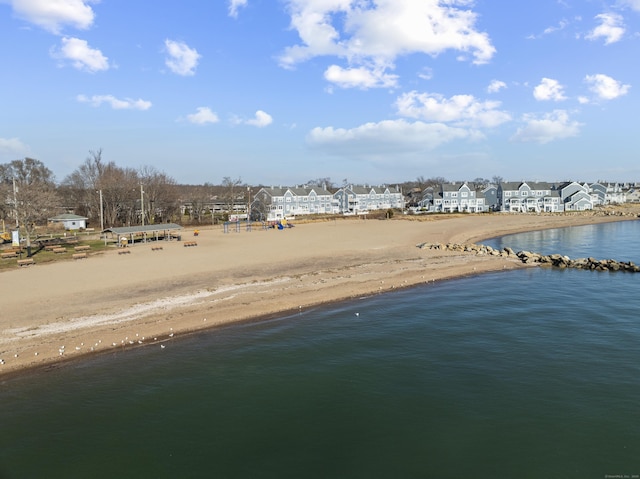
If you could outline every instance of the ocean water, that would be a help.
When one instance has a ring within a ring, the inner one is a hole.
[[[326,306],[263,322],[233,326],[174,340],[165,349],[155,346],[101,356],[46,372],[34,373],[0,382],[0,478],[287,478],[579,478],[632,477],[640,475],[640,274],[534,268],[462,278]],[[494,244],[542,252],[639,261],[640,221],[527,233],[493,240]]]

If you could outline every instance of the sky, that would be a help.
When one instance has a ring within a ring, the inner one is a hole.
[[[498,176],[509,181],[640,181],[640,67],[640,0],[295,0],[156,0],[149,2],[122,0],[0,0],[0,164],[30,156],[44,162],[60,182],[86,160],[92,151],[102,150],[102,160],[133,168],[153,166],[183,184],[220,183],[225,176],[255,185],[298,185],[317,178],[329,178],[336,184],[390,184],[437,176],[459,181]]]

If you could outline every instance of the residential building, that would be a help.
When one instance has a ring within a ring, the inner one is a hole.
[[[423,199],[419,204],[420,207],[425,209],[430,212],[485,212],[489,210],[485,196],[484,191],[476,189],[474,184],[465,182],[442,183],[439,187],[429,187],[424,190]]]
[[[557,212],[564,211],[564,206],[561,197],[553,184],[545,182],[532,182],[528,183],[523,181],[521,182],[501,182],[497,188],[497,198],[500,211],[507,212]]]
[[[351,185],[341,188],[332,195],[336,205],[337,203],[339,213],[347,215],[362,214],[375,210],[400,209],[404,209],[404,198],[402,193],[398,187],[392,188],[384,186],[372,187],[374,186],[358,186]]]
[[[577,211],[592,210],[594,205],[589,186],[586,184],[581,184],[577,182],[566,182],[561,184],[557,187],[564,206],[564,211]]]
[[[337,203],[330,191],[323,187],[308,187],[281,187],[261,188],[255,196],[251,205],[251,217],[266,221],[277,221],[288,217],[313,214],[337,214],[339,210]]]

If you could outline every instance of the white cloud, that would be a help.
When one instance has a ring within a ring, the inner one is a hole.
[[[565,29],[566,27],[569,23],[568,21],[563,19],[559,22],[557,26],[548,27],[543,31],[543,35],[546,35]]]
[[[593,75],[587,75],[584,81],[590,85],[589,89],[597,95],[599,99],[607,100],[611,100],[627,94],[631,86],[622,84],[618,81],[604,74],[597,74]]]
[[[188,121],[192,123],[197,124],[217,123],[219,120],[217,114],[207,107],[198,107],[195,113],[187,115]]]
[[[433,71],[431,68],[427,67],[423,67],[419,73],[418,71],[418,77],[424,80],[431,80],[433,77]]]
[[[570,121],[568,113],[564,110],[554,110],[553,112],[544,114],[541,118],[531,114],[524,115],[523,119],[527,125],[518,129],[516,133],[512,136],[511,140],[519,142],[534,142],[542,144],[548,143],[552,141],[577,136],[580,131],[581,124],[575,121]]]
[[[604,13],[596,16],[595,19],[601,21],[601,24],[594,29],[585,37],[589,40],[596,40],[602,37],[605,39],[605,46],[619,41],[621,39],[625,32],[623,21],[623,17],[618,14],[612,13]]]
[[[8,139],[0,137],[0,155],[7,156],[21,156],[25,154],[29,151],[29,148],[25,145],[17,138],[8,138]],[[13,160],[14,158],[10,158]]]
[[[51,51],[51,56],[58,59],[65,60],[70,60],[75,69],[86,71],[93,73],[98,71],[109,70],[109,65],[108,58],[104,56],[100,50],[90,48],[87,41],[76,38],[63,37],[61,41],[61,46],[59,50],[55,49]]]
[[[89,97],[82,95],[78,95],[76,100],[82,103],[87,103],[94,107],[98,107],[105,103],[109,104],[112,108],[117,110],[124,109],[147,110],[152,107],[152,103],[141,99],[135,100],[127,98],[123,99],[119,99],[111,95],[96,95]]]
[[[535,99],[539,101],[559,101],[566,100],[566,97],[563,92],[564,88],[556,79],[542,78],[541,83],[534,88],[533,94]]]
[[[80,29],[88,29],[93,23],[95,15],[92,9],[89,5],[92,3],[97,3],[98,0],[10,0],[16,16],[36,25],[54,34],[59,34],[62,28],[67,25]]]
[[[268,114],[261,110],[257,110],[254,118],[246,121],[245,124],[255,126],[261,128],[270,125],[273,121],[272,117]]]
[[[229,16],[234,17],[232,18],[237,18],[239,9],[247,6],[247,0],[230,0],[229,3]]]
[[[627,6],[634,10],[639,11],[640,13],[640,0],[620,0],[618,3],[623,6]]]
[[[487,88],[487,92],[490,93],[496,93],[500,91],[502,89],[507,88],[507,86],[505,82],[497,80],[492,80],[490,84]]]
[[[171,71],[179,75],[186,76],[194,75],[199,60],[201,56],[196,50],[189,47],[186,43],[174,41],[167,39],[165,42],[166,51],[168,55],[165,61],[165,63]]]
[[[326,80],[343,88],[357,87],[363,89],[379,87],[395,87],[397,83],[397,75],[384,74],[383,69],[371,70],[364,67],[354,68],[349,68],[345,69],[336,65],[331,65],[325,72],[324,76]]]
[[[414,91],[401,95],[396,101],[396,105],[399,115],[411,118],[440,122],[450,122],[458,126],[495,127],[512,119],[508,113],[498,110],[501,104],[497,101],[488,101],[482,102],[477,100],[471,95],[455,95],[447,99],[438,94],[422,93]]]
[[[376,123],[367,123],[352,129],[347,129],[328,127],[323,128],[317,127],[311,130],[307,138],[308,143],[313,147],[335,153],[366,156],[392,153],[395,154],[431,150],[441,145],[455,140],[466,139],[475,140],[483,137],[477,132],[448,126],[441,123],[408,122],[401,120],[388,120]]]
[[[526,37],[528,39],[535,40],[543,37],[543,36],[552,34],[558,31],[564,30],[569,24],[569,20],[563,19],[557,25],[548,27],[544,29],[542,33],[537,35],[535,34],[531,34]]]
[[[292,29],[296,30],[301,40],[300,44],[286,48],[279,60],[281,65],[287,68],[317,56],[330,55],[345,59],[348,64],[344,71],[355,70],[364,65],[371,71],[393,68],[397,56],[419,53],[435,56],[451,49],[470,57],[473,63],[480,64],[488,62],[496,52],[487,34],[475,30],[477,15],[469,9],[457,8],[471,5],[470,0],[372,0],[362,1],[340,0],[287,0]],[[377,86],[386,86],[384,81]]]

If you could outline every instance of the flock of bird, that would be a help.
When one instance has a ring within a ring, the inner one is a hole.
[[[134,338],[127,336],[118,343],[112,342],[111,347],[121,347],[146,344],[144,343],[150,339],[136,333]],[[97,350],[102,343],[101,339],[85,349],[85,343],[81,342],[79,345],[75,346],[75,351],[79,352],[83,350],[93,352]],[[67,353],[66,345],[61,345],[58,349],[58,356],[64,357]],[[173,338],[175,334],[172,327],[170,329],[167,338]],[[0,358],[0,365],[5,365],[6,363],[5,359]],[[152,338],[154,342],[158,342],[158,336]],[[165,349],[166,345],[161,343],[160,345],[161,349]],[[13,358],[18,358],[20,354],[15,353]],[[34,352],[34,356],[39,356],[38,351]],[[206,321],[205,317],[204,321]]]

